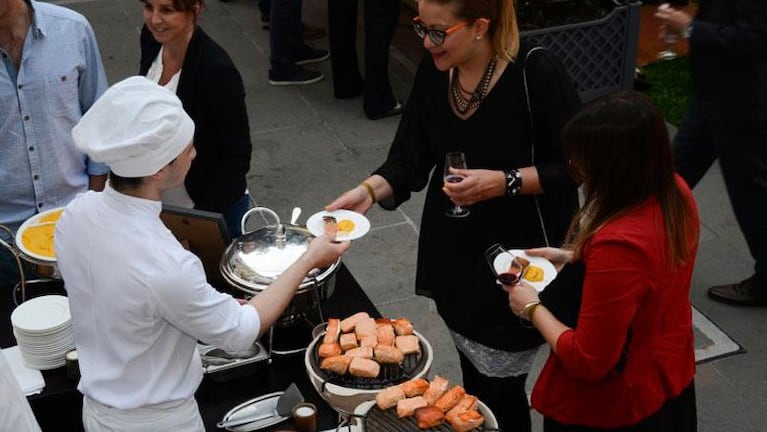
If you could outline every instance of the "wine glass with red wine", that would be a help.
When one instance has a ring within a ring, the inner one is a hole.
[[[456,169],[467,169],[467,166],[464,153],[462,152],[448,152],[445,157],[444,172],[443,178],[445,183],[460,183],[465,177],[451,172],[451,168]],[[471,213],[468,209],[455,204],[454,206],[446,211],[446,215],[449,217],[459,218],[467,216]]]
[[[496,282],[501,285],[511,286],[518,283],[523,273],[523,265],[517,261],[515,256],[506,250],[500,243],[496,243],[488,248],[485,253],[485,257],[487,262],[496,278]],[[496,265],[497,260],[500,264],[504,264],[500,270]],[[508,257],[498,259],[503,255],[507,255]]]

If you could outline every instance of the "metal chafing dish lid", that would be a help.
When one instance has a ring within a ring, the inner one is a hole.
[[[221,259],[220,268],[222,275],[235,286],[250,292],[256,292],[264,290],[274,281],[307,250],[309,242],[314,236],[305,228],[297,225],[281,224],[278,219],[278,225],[269,225],[246,233],[233,241],[225,251]],[[304,288],[321,281],[332,274],[340,260],[325,269],[314,269],[303,281],[300,288]],[[243,225],[248,215],[243,216]],[[270,214],[274,213],[267,209]]]

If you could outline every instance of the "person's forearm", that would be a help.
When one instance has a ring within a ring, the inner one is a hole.
[[[266,289],[251,299],[249,303],[257,309],[261,322],[259,336],[265,333],[277,320],[282,314],[289,304],[298,288],[310,270],[314,267],[306,256],[307,255],[303,255],[292,265],[275,281]]]
[[[542,304],[536,307],[532,317],[532,325],[539,331],[546,341],[551,347],[552,351],[556,353],[557,349],[557,341],[562,334],[569,329],[568,327],[563,324]]]
[[[393,195],[393,190],[391,186],[386,179],[381,176],[377,174],[374,174],[363,181],[371,187],[376,198],[376,202],[388,199],[390,197]]]

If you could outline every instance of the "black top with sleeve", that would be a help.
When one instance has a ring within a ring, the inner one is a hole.
[[[738,117],[753,121],[755,116],[761,116],[762,131],[767,117],[767,44],[767,3],[763,0],[704,0],[699,3],[690,40],[690,56],[694,95],[707,107],[714,108],[720,116],[725,118]]]
[[[393,201],[381,205],[391,209],[408,200],[412,191],[427,190],[420,231],[416,283],[416,293],[434,298],[440,314],[450,329],[487,346],[508,351],[518,351],[541,344],[539,333],[521,327],[518,320],[509,309],[507,295],[496,283],[484,256],[485,250],[497,241],[510,248],[526,248],[545,245],[534,197],[530,195],[494,198],[472,205],[466,218],[448,218],[444,211],[453,205],[442,191],[444,156],[447,151],[464,151],[469,168],[500,170],[530,166],[533,159],[530,126],[521,66],[527,51],[522,49],[517,62],[509,64],[483,102],[470,118],[462,120],[453,113],[448,100],[448,73],[437,70],[430,55],[425,55],[417,70],[412,91],[386,161],[374,172],[386,178],[394,190]],[[548,51],[536,51],[527,61],[526,71],[535,125],[535,162],[545,194],[537,197],[550,245],[560,245],[578,204],[577,187],[566,171],[559,137],[562,128],[580,106],[579,98],[570,78],[558,59]]]
[[[252,149],[243,81],[227,52],[210,38],[201,28],[197,27],[188,46],[182,68],[176,93],[195,125],[194,143],[197,153],[185,180],[185,186],[197,209],[223,213],[242,196],[246,188],[246,175],[249,169]],[[141,52],[140,75],[146,75],[162,46],[155,41],[145,25],[140,33]]]

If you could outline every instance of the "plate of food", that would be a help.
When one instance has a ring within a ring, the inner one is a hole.
[[[54,233],[56,224],[64,210],[63,208],[56,208],[42,212],[31,217],[24,222],[16,232],[15,242],[20,251],[25,255],[32,258],[46,262],[56,262],[56,257],[54,247]]]
[[[365,216],[359,213],[342,209],[333,211],[321,211],[309,217],[306,224],[307,228],[313,235],[318,236],[325,234],[327,230],[334,224],[337,230],[336,239],[340,241],[351,240],[357,239],[365,235],[370,229],[370,222]]]
[[[522,280],[526,283],[532,286],[539,292],[543,290],[547,285],[553,281],[557,274],[555,267],[547,258],[530,256],[520,249],[512,249],[505,253],[501,253],[496,256],[493,264],[498,274],[503,273],[509,268],[514,258],[522,265]]]

